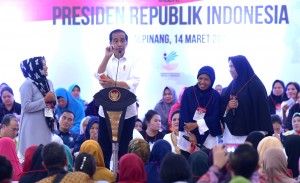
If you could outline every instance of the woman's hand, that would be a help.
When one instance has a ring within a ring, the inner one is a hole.
[[[45,95],[44,99],[46,103],[51,103],[56,101],[56,97],[54,93],[50,91]]]

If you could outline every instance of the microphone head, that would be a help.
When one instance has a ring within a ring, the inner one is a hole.
[[[121,54],[123,52],[120,50],[118,50],[118,53]]]

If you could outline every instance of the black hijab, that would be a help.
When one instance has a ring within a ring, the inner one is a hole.
[[[228,61],[231,61],[238,75],[237,78],[232,80],[224,94],[221,99],[221,114],[225,112],[227,106],[230,99],[230,95],[234,95],[237,96],[238,102],[238,106],[235,110],[235,114],[233,114],[233,110],[229,111],[225,118],[221,119],[227,124],[227,126],[232,135],[239,136],[244,136],[248,135],[251,131],[265,131],[269,132],[273,131],[267,98],[267,93],[265,88],[261,80],[257,77],[252,68],[246,57],[241,55],[229,57]]]
[[[271,115],[272,114],[276,114],[276,104],[281,104],[283,100],[284,93],[283,91],[282,95],[278,96],[274,95],[273,90],[274,86],[276,83],[280,83],[283,88],[283,90],[285,89],[285,85],[283,81],[279,80],[275,80],[272,85],[272,89],[270,95],[268,97],[268,102]]]
[[[285,142],[285,148],[286,154],[288,158],[288,168],[292,170],[293,174],[293,177],[298,177],[299,173],[298,167],[298,163],[300,155],[300,136],[298,135],[289,135],[291,136],[287,136]]]

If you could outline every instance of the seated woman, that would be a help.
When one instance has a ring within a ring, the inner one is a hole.
[[[84,181],[93,183],[93,177],[96,171],[96,163],[95,158],[91,155],[87,153],[82,153],[76,157],[74,164],[74,169],[75,171],[79,171],[83,172],[87,174],[86,179],[86,180]]]
[[[81,87],[80,89],[79,85],[75,84],[72,84],[69,88],[68,92],[70,92],[72,96],[76,98],[83,106],[85,109],[88,104],[88,102],[87,102],[83,99],[80,97]]]
[[[296,135],[300,135],[300,113],[296,112],[296,114],[295,112],[292,118],[292,126],[293,130],[288,131],[284,133],[283,132],[283,136]]]
[[[132,182],[141,183],[146,183],[147,179],[147,175],[144,166],[144,164],[140,157],[135,154],[131,153],[128,153],[121,157],[120,160],[119,165],[120,163],[119,172],[118,170],[119,178],[118,183],[134,183]]]
[[[283,81],[279,80],[275,80],[272,85],[272,90],[269,96],[268,97],[268,105],[269,103],[270,114],[274,114],[281,115],[281,104],[283,100],[284,92],[285,85]]]
[[[161,127],[161,118],[159,114],[155,111],[153,110],[149,110],[145,115],[144,123],[148,124],[147,125],[147,129],[144,131],[142,131],[140,132],[145,140],[149,143],[150,147],[151,150],[152,148],[152,146],[157,140],[162,139],[163,139],[164,135],[165,134],[159,131],[159,130]]]
[[[298,112],[299,114],[300,110],[300,91],[298,91],[297,94],[297,99],[295,104],[290,108],[287,119],[286,118],[285,125],[286,129],[291,129],[293,128],[292,123],[292,119],[294,114]]]
[[[76,140],[74,148],[74,152],[78,152],[82,143],[86,140],[98,140],[98,135],[99,121],[99,117],[95,116],[90,116],[88,119],[87,126],[85,128],[85,132],[79,136],[78,137]],[[81,125],[84,126],[84,125],[85,124]]]
[[[177,96],[175,91],[172,87],[166,86],[163,91],[162,98],[156,105],[154,108],[154,109],[161,117],[161,127],[163,131],[167,131],[168,133],[168,116],[171,108],[176,102],[177,104]]]
[[[81,120],[85,117],[84,108],[82,104],[69,93],[66,89],[62,88],[59,88],[55,90],[56,98],[57,96],[58,105],[56,109],[56,113],[58,118],[59,118],[63,111],[67,109],[72,111],[75,115],[74,124],[72,128],[70,129],[72,132],[79,133],[80,131],[80,126]]]
[[[174,130],[170,133],[165,135],[163,139],[167,141],[171,144],[172,149],[172,153],[173,152],[177,154],[180,154],[180,149],[177,145],[178,141],[179,130],[178,132],[179,126],[179,112],[181,111],[177,110],[176,111],[175,110],[171,116],[172,122],[171,126],[172,124],[172,130]]]
[[[299,90],[300,92],[300,87],[298,83],[296,82],[290,82],[286,85],[285,90],[285,96],[283,100],[284,100],[281,104],[282,112],[280,117],[282,117],[282,120],[284,124],[284,128],[290,130],[292,130],[292,126],[290,125],[289,127],[286,123],[286,120],[288,116],[289,112],[289,109],[296,103],[297,99],[297,94]]]
[[[94,182],[95,181],[104,180],[109,182],[113,182],[115,181],[115,177],[113,173],[108,169],[105,167],[103,154],[102,149],[97,141],[91,140],[87,140],[81,145],[80,149],[80,153],[79,154],[83,153],[87,153],[94,156],[96,163],[97,169],[96,167],[96,172],[93,177]]]
[[[12,165],[13,169],[13,176],[12,181],[19,181],[20,177],[22,173],[22,167],[18,159],[17,154],[15,142],[10,138],[8,137],[4,137],[0,138],[0,155],[4,156],[9,160]]]
[[[6,86],[8,87],[4,87],[1,91],[1,97],[3,104],[0,105],[0,122],[2,122],[3,116],[6,114],[15,114],[15,115],[19,121],[20,120],[21,108],[21,104],[17,103],[14,99],[14,95],[13,91],[10,87]]]
[[[147,173],[147,182],[152,183],[159,183],[163,182],[159,179],[159,174],[162,160],[163,160],[166,154],[171,152],[171,146],[166,140],[160,139],[153,145],[153,148],[150,154],[149,161],[149,162],[145,164],[145,168]]]
[[[285,154],[281,148],[271,148],[266,151],[265,150],[263,161],[263,172],[265,173],[268,182],[272,182],[285,183],[283,182],[290,183],[294,183],[298,182],[296,180],[292,178],[292,176],[289,172],[288,168],[287,167],[287,161],[286,156]]]
[[[44,146],[42,145],[38,145],[40,146],[31,146],[28,148],[27,149],[25,153],[25,158],[23,168],[23,172],[21,177],[19,181],[19,183],[23,183],[36,182],[48,176],[48,171],[43,167],[42,162],[42,154],[41,156],[42,149]]]

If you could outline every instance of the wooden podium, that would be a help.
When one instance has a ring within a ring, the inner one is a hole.
[[[101,90],[94,95],[94,100],[96,105],[102,105],[104,113],[106,125],[108,130],[109,136],[108,138],[110,138],[112,143],[113,161],[113,171],[116,176],[118,169],[118,151],[119,149],[118,144],[122,134],[123,124],[125,117],[127,107],[135,102],[136,102],[136,95],[126,89],[118,87],[113,87],[107,88]]]

